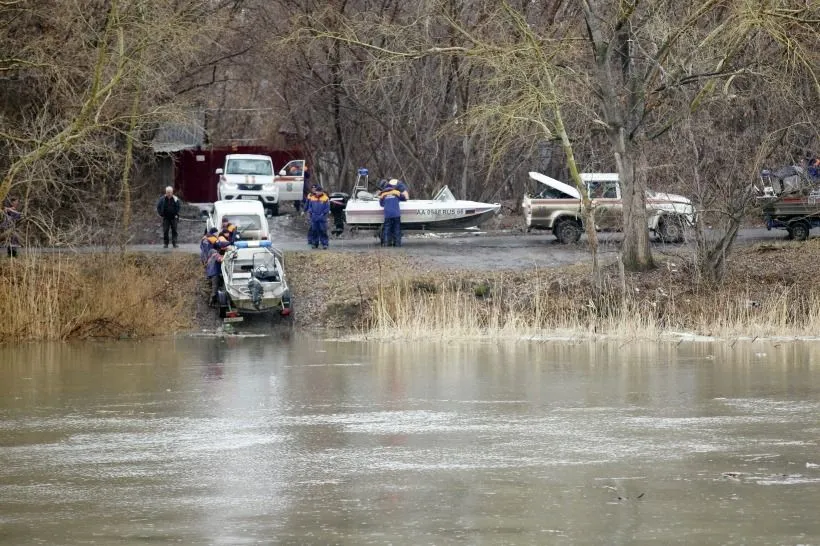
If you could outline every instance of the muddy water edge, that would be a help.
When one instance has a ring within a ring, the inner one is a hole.
[[[289,331],[277,336],[38,344],[0,347],[0,544],[135,544],[139,543],[230,544],[575,544],[696,543],[815,544],[820,542],[820,449],[820,342],[654,343],[555,342],[527,343],[392,343],[323,341]]]

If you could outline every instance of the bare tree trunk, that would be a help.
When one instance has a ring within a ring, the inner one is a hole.
[[[645,171],[636,167],[636,153],[624,136],[625,131],[622,129],[611,135],[618,171],[622,194],[623,208],[623,224],[624,238],[621,251],[621,259],[625,268],[632,271],[648,270],[654,267],[649,238],[648,223],[646,204],[646,190]]]
[[[616,24],[610,29],[602,15],[605,10],[602,0],[579,0],[583,11],[588,34],[588,39],[593,51],[595,67],[593,73],[597,85],[600,104],[610,143],[617,165],[623,201],[623,220],[624,240],[622,248],[622,261],[627,270],[638,271],[654,268],[647,228],[647,216],[645,198],[646,183],[643,169],[636,169],[641,150],[637,146],[645,103],[645,87],[641,72],[636,64],[629,18],[637,3],[618,13]]]

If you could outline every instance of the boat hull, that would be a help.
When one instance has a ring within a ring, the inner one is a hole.
[[[498,214],[500,210],[500,204],[491,204],[468,201],[443,202],[427,201],[411,201],[401,203],[401,226],[403,230],[438,231],[446,231],[463,230],[478,227]],[[350,200],[347,204],[345,211],[346,223],[350,228],[366,230],[371,229],[380,229],[384,221],[384,213],[378,202]]]

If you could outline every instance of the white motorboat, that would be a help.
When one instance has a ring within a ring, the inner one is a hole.
[[[447,231],[458,231],[478,227],[499,213],[501,205],[456,199],[448,187],[444,185],[432,199],[409,199],[400,203],[402,230]],[[356,182],[352,194],[344,206],[345,222],[351,229],[374,230],[381,229],[384,220],[383,209],[379,204],[378,194],[369,191],[368,170],[363,168],[358,170]]]

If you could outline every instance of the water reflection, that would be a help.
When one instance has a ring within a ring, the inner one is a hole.
[[[199,338],[118,343],[47,344],[0,348],[0,539],[13,544],[154,541],[194,543],[444,543],[497,544],[677,542],[740,542],[749,537],[772,543],[820,540],[820,525],[815,521],[820,465],[817,455],[820,343],[653,344],[580,342],[429,344],[323,342],[296,336],[289,338]]]

